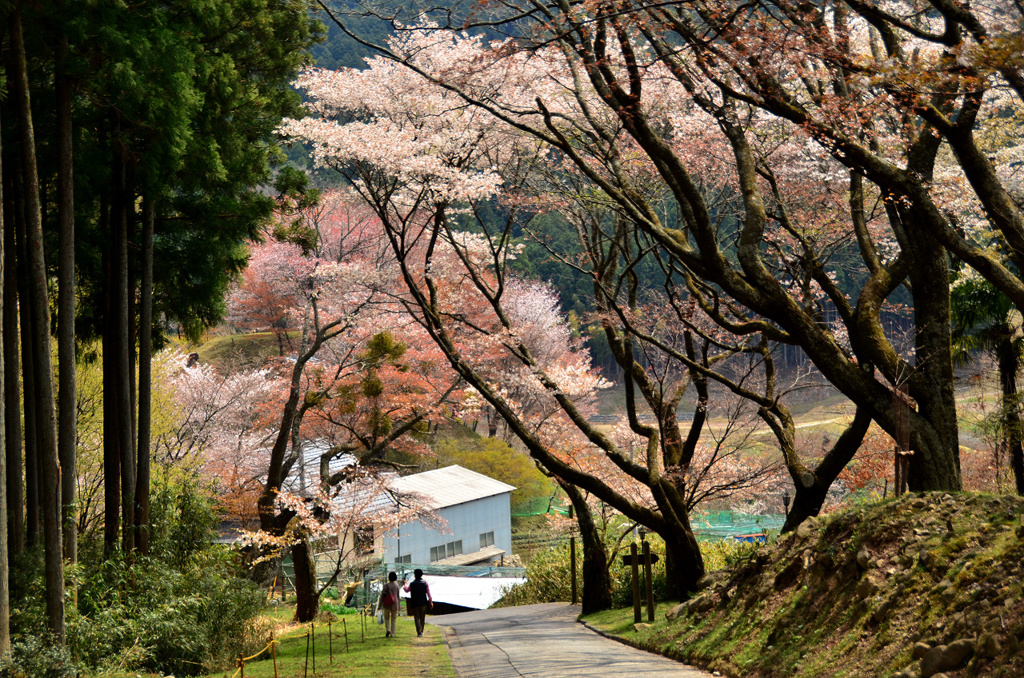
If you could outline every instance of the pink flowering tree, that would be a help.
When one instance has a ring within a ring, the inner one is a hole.
[[[421,337],[422,329],[407,317],[400,303],[401,279],[395,275],[389,250],[375,221],[339,193],[329,193],[319,206],[305,205],[301,223],[295,224],[293,211],[282,216],[290,223],[273,231],[287,240],[272,240],[253,246],[253,267],[233,293],[230,304],[242,319],[246,307],[281,302],[275,312],[285,327],[296,328],[295,349],[266,368],[274,391],[262,404],[263,451],[249,457],[259,459],[261,471],[253,477],[261,484],[254,505],[267,545],[288,541],[296,567],[297,617],[304,621],[315,615],[319,594],[314,576],[310,537],[321,533],[310,524],[297,532],[289,528],[296,516],[296,500],[282,500],[291,478],[307,465],[308,447],[313,440],[324,450],[314,464],[307,513],[326,524],[332,517],[316,500],[350,483],[349,472],[331,472],[331,461],[348,454],[366,472],[403,467],[408,456],[422,454],[427,450],[409,435],[452,413],[459,397],[457,377],[444,367],[432,344]],[[254,551],[258,578],[272,571],[273,559]]]
[[[491,4],[485,19],[492,28],[504,15],[517,21],[517,39],[492,50],[494,69],[513,74],[550,53],[563,54],[575,78],[560,80],[588,123],[580,127],[539,85],[534,102],[493,87],[474,75],[488,69],[483,60],[470,60],[468,68],[430,71],[404,52],[383,46],[382,52],[522,131],[557,148],[624,213],[699,278],[711,282],[721,294],[777,326],[777,340],[801,346],[827,378],[895,436],[900,425],[892,406],[892,387],[907,382],[915,406],[910,414],[911,486],[917,489],[959,489],[956,413],[949,356],[949,257],[964,261],[1022,308],[1024,303],[1021,260],[1024,225],[1020,187],[1020,111],[1024,77],[1020,59],[1022,10],[1020,4],[986,0],[968,5],[934,0],[878,3],[850,0],[826,5],[774,0],[758,12],[735,0],[702,0],[684,5],[637,3],[560,8],[537,14],[528,3]],[[681,115],[697,109],[724,143],[722,183],[736,186],[736,228],[725,227],[702,190],[701,165],[716,156],[695,148],[697,161],[674,141],[680,127],[666,120],[666,100]],[[903,294],[914,306],[914,356],[902,355],[888,338],[878,308],[906,283]],[[650,165],[678,220],[665,220],[642,186],[620,171],[636,158]],[[843,326],[837,337],[808,309],[807,296],[821,293]],[[773,163],[774,148],[805,146],[809,161],[794,175],[792,165]],[[835,212],[800,209],[823,201],[802,196],[832,194]],[[454,13],[453,24],[472,26],[476,17]],[[837,267],[827,241],[848,254]],[[790,253],[788,266],[777,264],[778,253]],[[680,96],[661,96],[673,88]]]
[[[300,576],[296,570],[296,577],[314,582],[315,590],[312,600],[318,600],[325,590],[336,584],[338,576],[354,563],[367,564],[362,552],[364,539],[369,535],[382,535],[416,522],[439,533],[447,531],[447,522],[426,504],[424,497],[415,493],[399,493],[389,485],[398,475],[352,463],[344,468],[344,480],[333,485],[321,484],[311,495],[282,490],[275,501],[277,511],[293,516],[280,535],[257,529],[243,531],[240,542],[242,546],[260,554],[259,560],[272,562],[287,552],[305,548],[311,541],[333,544],[331,566],[317,570],[315,560],[309,557],[295,564],[309,569]]]

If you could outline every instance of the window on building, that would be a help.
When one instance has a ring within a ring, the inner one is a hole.
[[[489,532],[480,534],[480,550],[494,545],[494,531]]]
[[[411,554],[405,554],[407,555],[402,555],[395,558],[394,562],[397,564],[411,564]]]
[[[448,542],[447,544],[431,547],[430,552],[430,561],[434,562],[459,555],[463,553],[462,543],[461,539],[456,541]]]

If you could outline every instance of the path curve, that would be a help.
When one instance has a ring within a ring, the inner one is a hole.
[[[559,678],[577,676],[592,678],[631,678],[641,674],[646,678],[712,678],[710,674],[657,655],[633,648],[595,633],[576,621],[581,607],[560,603],[550,603],[428,617],[428,622],[443,629],[450,656],[459,678]]]

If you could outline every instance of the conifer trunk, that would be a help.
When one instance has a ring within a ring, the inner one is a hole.
[[[4,216],[3,233],[3,298],[2,321],[4,373],[4,424],[5,442],[8,542],[9,556],[16,556],[25,550],[24,468],[21,421],[18,344],[17,291],[14,225],[12,203],[9,160],[3,170],[3,212]]]
[[[44,548],[47,624],[57,644],[65,645],[64,591],[62,533],[60,502],[61,477],[57,449],[53,380],[49,341],[50,333],[47,275],[44,258],[41,208],[25,49],[23,40],[20,9],[15,7],[9,18],[10,46],[16,67],[8,76],[19,110],[19,133],[23,162],[28,260],[30,269],[30,299],[32,323],[36,331],[32,340],[34,348],[36,387],[35,399],[38,436],[40,499],[44,530]]]
[[[138,423],[138,452],[136,480],[136,507],[137,547],[142,555],[148,555],[150,499],[150,444],[151,422],[152,356],[153,253],[155,214],[155,206],[152,197],[147,197],[143,204],[142,243],[142,272],[140,297]]]
[[[10,629],[9,560],[10,552],[8,537],[8,510],[6,453],[0,456],[0,657],[7,655],[11,648]],[[0,401],[5,399],[5,378],[6,374],[4,360],[5,337],[0,332]],[[0,282],[4,279],[5,268],[3,235],[3,213],[0,209]],[[5,415],[5,408],[0,408],[0,437],[6,438]],[[0,318],[5,310],[5,301],[0,294]],[[0,205],[3,205],[2,184],[0,181]]]
[[[58,182],[57,190],[59,245],[58,284],[58,399],[58,454],[62,471],[61,497],[64,551],[64,558],[71,563],[77,562],[77,522],[75,513],[77,468],[76,457],[77,431],[76,362],[75,339],[75,235],[73,181],[72,100],[70,79],[66,71],[68,41],[66,36],[61,36],[56,53],[55,75],[57,126]]]
[[[118,400],[116,396],[116,359],[114,305],[115,286],[112,279],[112,248],[109,240],[103,254],[103,317],[104,321],[102,341],[103,363],[103,412],[104,498],[104,548],[107,555],[111,555],[117,546],[120,522],[120,447],[117,432],[118,410]],[[108,193],[101,201],[100,224],[102,232],[109,232],[111,228],[111,200]]]
[[[31,317],[31,295],[28,283],[28,257],[24,199],[15,198],[15,222],[17,262],[16,273],[22,373],[24,417],[25,530],[25,546],[30,549],[39,544],[39,522],[38,441],[36,416],[35,377],[36,373],[33,346],[33,325]],[[23,186],[18,183],[19,193],[23,195]]]
[[[129,198],[126,185],[125,150],[118,138],[119,127],[115,123],[115,137],[113,141],[114,163],[114,194],[111,219],[111,231],[113,252],[112,261],[113,349],[116,368],[113,375],[117,406],[116,431],[119,449],[121,524],[122,547],[126,555],[135,549],[134,528],[135,501],[134,497],[135,475],[135,453],[130,374],[131,366],[129,338],[128,269],[128,224]]]

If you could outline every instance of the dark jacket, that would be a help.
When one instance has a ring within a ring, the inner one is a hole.
[[[423,579],[414,580],[407,585],[410,594],[409,605],[415,607],[428,605],[428,585]]]

